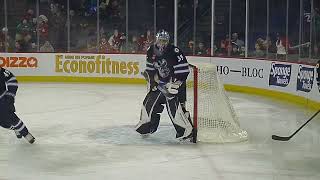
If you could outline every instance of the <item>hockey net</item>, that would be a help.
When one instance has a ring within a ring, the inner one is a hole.
[[[207,63],[209,64],[190,65],[190,69],[191,71],[187,80],[187,110],[189,111],[194,122],[195,129],[197,130],[197,142],[212,142],[217,143],[238,142],[248,140],[248,133],[240,128],[239,119],[226,93],[223,85],[217,74],[216,65]]]

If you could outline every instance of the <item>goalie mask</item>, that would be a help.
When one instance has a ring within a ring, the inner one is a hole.
[[[158,48],[160,53],[162,54],[162,53],[169,43],[170,39],[170,36],[168,32],[164,30],[160,30],[156,35],[156,45]]]

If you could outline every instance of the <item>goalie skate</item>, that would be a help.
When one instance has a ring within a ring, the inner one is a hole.
[[[192,133],[186,137],[185,137],[178,139],[180,144],[195,144],[196,142],[194,132],[193,130]]]

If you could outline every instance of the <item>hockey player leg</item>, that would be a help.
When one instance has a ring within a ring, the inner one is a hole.
[[[150,91],[147,95],[144,101],[143,105],[141,109],[140,120],[138,124],[136,126],[136,131],[142,135],[149,134],[156,132],[159,125],[160,118],[160,114],[163,110],[163,105],[164,96],[158,91]]]
[[[20,138],[23,136],[27,141],[31,144],[35,142],[35,140],[34,136],[30,133],[28,129],[25,125],[22,120],[19,119],[17,115],[14,112],[9,115],[11,119],[12,123],[11,129],[15,132],[17,137]]]
[[[14,131],[16,135],[19,139],[23,137],[30,143],[34,143],[35,139],[29,132],[27,128],[24,124],[17,116],[14,112],[9,112],[5,111],[7,112],[1,112],[0,115],[1,115],[0,122],[0,126],[4,128],[9,129]]]
[[[188,120],[192,126],[193,127],[192,134],[188,137],[187,138],[191,140],[194,143],[198,142],[197,141],[197,126],[193,123],[196,123],[192,121],[191,117],[190,112],[186,110],[186,108],[185,103],[180,103],[182,108],[182,110],[187,118],[188,118]]]
[[[159,124],[160,118],[160,114],[153,112],[153,114],[148,114],[147,109],[144,105],[142,107],[140,116],[140,120],[136,126],[136,131],[142,135],[148,135],[153,133],[156,132],[157,129]],[[159,113],[161,113],[160,111]]]
[[[11,118],[10,113],[9,115],[8,111],[4,111],[6,112],[0,112],[0,126],[6,129],[12,129],[12,121],[10,120]],[[20,138],[18,139],[22,138],[22,136],[18,131],[14,130],[15,133],[17,138]]]
[[[193,127],[191,122],[188,118],[188,117],[183,110],[181,105],[177,97],[173,98],[175,99],[167,99],[167,100],[166,104],[169,116],[177,132],[176,138],[183,139],[192,137]]]
[[[190,112],[186,110],[186,106],[185,103],[180,103],[183,113],[184,113],[188,120],[191,124],[193,127],[194,129],[194,125],[193,122],[191,118]]]

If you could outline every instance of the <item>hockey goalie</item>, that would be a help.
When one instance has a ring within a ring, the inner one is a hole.
[[[148,135],[157,131],[160,120],[160,115],[163,111],[165,105],[172,123],[176,131],[176,138],[180,139],[189,140],[191,141],[193,136],[193,127],[190,116],[185,107],[186,95],[186,80],[189,73],[189,65],[186,58],[178,47],[169,44],[170,37],[168,32],[162,30],[157,33],[155,44],[150,46],[147,52],[147,57],[146,68],[143,74],[148,82],[148,92],[143,102],[141,111],[140,120],[136,127],[136,131],[142,135]]]

